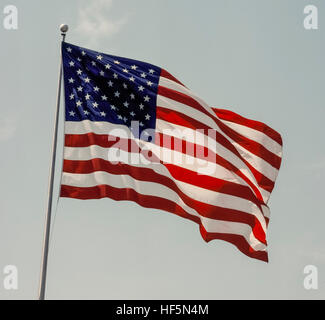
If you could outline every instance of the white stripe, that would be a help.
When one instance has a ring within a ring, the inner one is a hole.
[[[188,213],[200,218],[205,229],[211,233],[217,233],[238,234],[244,237],[253,249],[257,251],[266,250],[266,246],[255,238],[249,225],[241,223],[216,220],[200,216],[195,210],[187,206],[177,194],[177,193],[161,184],[137,180],[127,175],[115,175],[104,172],[96,172],[88,174],[73,174],[64,172],[62,178],[62,184],[77,187],[91,187],[99,185],[109,185],[116,188],[131,188],[143,195],[156,196],[172,201],[180,206]]]
[[[262,132],[246,126],[244,125],[233,122],[220,119],[223,123],[232,129],[245,137],[255,141],[260,144],[262,145],[271,152],[280,157],[282,156],[282,146],[279,144],[274,140]]]

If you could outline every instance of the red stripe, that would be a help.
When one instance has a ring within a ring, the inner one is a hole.
[[[234,245],[242,252],[246,255],[252,258],[253,258],[266,262],[268,262],[268,253],[265,251],[256,251],[251,247],[250,247],[245,238],[239,235],[222,233],[208,233],[205,229],[203,225],[200,225],[200,231],[203,238],[206,242],[208,242],[215,239],[223,240],[233,244]]]
[[[215,108],[212,108],[213,110],[220,119],[233,122],[254,129],[263,133],[275,141],[282,146],[282,139],[280,134],[265,124],[261,122],[245,118],[234,112],[227,110]]]
[[[189,206],[197,211],[201,215],[205,217],[217,220],[231,221],[245,223],[251,226],[254,234],[259,241],[266,243],[265,233],[256,217],[246,212],[225,208],[207,204],[193,199],[184,193],[173,180],[163,175],[157,173],[153,170],[149,168],[141,168],[128,165],[123,163],[113,164],[111,162],[101,159],[95,158],[95,159],[84,161],[64,160],[63,168],[63,172],[82,174],[86,174],[98,171],[102,171],[117,175],[128,175],[137,180],[141,181],[145,181],[162,184],[177,193],[178,196]],[[171,171],[175,174],[177,170],[174,166]],[[178,167],[178,171],[183,170]],[[221,184],[219,187],[222,188]]]
[[[66,197],[80,199],[98,199],[107,197],[118,201],[129,200],[133,201],[144,207],[162,210],[170,212],[187,219],[194,221],[200,225],[200,231],[202,236],[205,241],[209,241],[213,239],[222,239],[222,235],[223,234],[211,233],[207,233],[201,223],[200,219],[187,213],[187,212],[175,203],[166,199],[154,196],[143,195],[138,193],[133,189],[125,188],[121,189],[106,185],[100,185],[88,188],[84,188],[62,185],[61,188],[61,197]],[[242,252],[250,257],[265,261],[265,253],[261,255],[262,252],[255,251],[249,246],[247,242],[244,245],[243,240],[246,241],[242,236],[229,237],[231,235],[228,235],[228,240],[225,236],[223,240],[233,243]]]
[[[183,84],[176,78],[167,71],[163,69],[161,69],[161,72],[160,76],[166,78],[175,82],[185,87],[185,85]]]

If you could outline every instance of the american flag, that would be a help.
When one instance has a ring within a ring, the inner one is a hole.
[[[282,140],[280,134],[261,122],[250,120],[230,111],[211,107],[167,71],[159,67],[140,61],[105,54],[63,42],[62,49],[65,96],[65,141],[63,170],[61,184],[61,197],[88,199],[110,198],[116,200],[131,200],[144,207],[164,210],[196,222],[205,241],[220,239],[230,242],[247,256],[268,262],[266,235],[269,220],[269,209],[267,204],[280,167],[282,150]]]

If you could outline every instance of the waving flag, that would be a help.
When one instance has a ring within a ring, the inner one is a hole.
[[[282,142],[280,135],[265,124],[244,118],[233,112],[211,107],[164,69],[147,63],[97,52],[66,43],[62,43],[65,92],[65,141],[61,196],[79,199],[97,199],[106,197],[116,200],[131,200],[144,207],[161,209],[191,220],[199,224],[201,234],[205,241],[220,239],[230,242],[248,256],[268,262],[266,235],[269,218],[268,200],[276,179],[281,162]]]

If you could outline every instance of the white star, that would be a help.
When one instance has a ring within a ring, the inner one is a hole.
[[[116,64],[120,64],[121,63],[117,60],[114,60],[115,65]]]
[[[144,106],[142,103],[139,105],[140,110],[143,110]]]
[[[104,71],[100,71],[100,75],[103,76],[104,76],[105,72]]]
[[[144,98],[145,103],[146,102],[149,102],[150,98],[147,94]]]
[[[68,46],[67,51],[71,53],[72,51],[73,50],[69,47]]]
[[[74,79],[72,78],[70,78],[69,81],[69,83],[74,83]]]
[[[115,97],[119,97],[120,95],[120,94],[117,90],[114,94]]]
[[[123,85],[124,89],[127,89],[127,86],[124,82]]]
[[[71,101],[74,97],[74,94],[70,94],[70,99]]]
[[[142,128],[144,125],[141,121],[139,124]]]
[[[99,91],[99,87],[97,86],[96,85],[93,89],[95,90],[93,91],[97,91],[95,92]]]
[[[111,109],[114,110],[116,110],[116,107],[113,105],[111,105]]]
[[[76,64],[72,61],[69,62],[70,67],[72,67]]]
[[[109,87],[112,87],[113,86],[113,82],[110,80],[108,83]]]
[[[83,80],[87,83],[91,82],[89,81],[91,80],[87,77]]]
[[[78,75],[81,75],[82,74],[82,70],[80,69],[78,69],[77,72]]]
[[[85,115],[88,115],[90,113],[86,110],[83,111]]]
[[[132,65],[131,68],[132,70],[136,70],[137,68],[137,66],[136,65]]]
[[[153,69],[149,69],[149,73],[152,74],[155,72]]]
[[[87,54],[85,53],[87,52],[83,51],[80,53],[84,56]]]
[[[139,92],[140,91],[143,91],[144,89],[144,87],[142,85],[138,87]]]
[[[87,96],[86,94],[85,98],[87,100],[91,99],[90,98],[90,96],[87,92]]]
[[[131,99],[135,99],[135,96],[132,92],[130,95]]]
[[[75,112],[73,111],[71,111],[69,112],[70,116],[75,116]]]
[[[100,111],[100,115],[104,117],[106,116],[106,114],[103,110],[101,113]]]
[[[129,103],[128,102],[124,102],[123,104],[127,109],[129,105]]]
[[[148,114],[146,114],[145,118],[146,120],[150,120],[151,116]]]
[[[144,78],[146,78],[146,74],[143,72],[140,76]]]
[[[95,102],[91,104],[94,106],[92,107],[97,108],[98,107],[98,103],[96,102]]]
[[[128,73],[128,71],[125,67],[123,70],[123,72]]]
[[[80,107],[82,105],[82,101],[78,100],[76,103],[77,107]]]
[[[118,77],[118,76],[115,72],[113,75],[114,79],[117,79]]]
[[[100,98],[102,98],[102,100],[106,101],[107,100],[107,96],[105,95],[104,95]]]
[[[94,61],[93,61],[90,63],[94,66],[96,66],[96,62]]]
[[[80,86],[76,89],[80,92],[82,92],[83,88],[84,87]]]
[[[133,82],[135,81],[135,78],[132,76],[128,79]]]
[[[124,123],[125,122],[128,120],[125,116],[123,119]]]
[[[111,65],[110,64],[106,64],[105,67],[106,69],[110,69]]]
[[[135,115],[135,114],[132,110],[132,112],[130,112],[130,114],[133,118]]]
[[[153,83],[151,81],[147,81],[147,85],[150,86],[152,86]]]
[[[124,118],[120,115],[118,115],[118,119],[122,120]]]
[[[99,54],[96,58],[100,61],[102,60],[102,56],[100,55]]]
[[[82,60],[82,59],[78,57],[77,59],[80,63]]]

